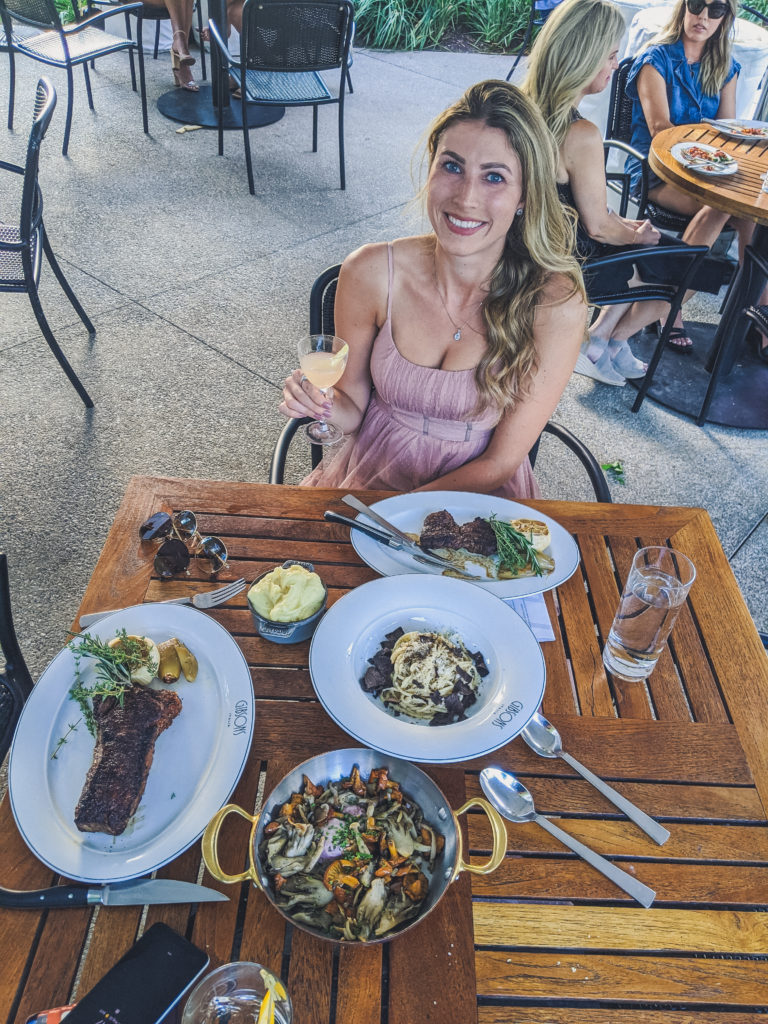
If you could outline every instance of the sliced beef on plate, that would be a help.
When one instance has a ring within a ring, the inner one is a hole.
[[[498,550],[496,537],[493,529],[486,519],[478,517],[470,522],[462,525],[460,530],[461,546],[471,552],[483,555],[495,555]]]
[[[447,510],[440,510],[426,516],[422,528],[419,543],[422,548],[429,549],[447,548],[454,549],[461,547],[461,529]]]

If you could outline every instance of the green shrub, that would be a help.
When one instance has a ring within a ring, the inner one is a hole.
[[[447,37],[464,36],[467,41],[486,49],[510,50],[514,38],[522,33],[527,23],[530,0],[359,0],[355,7],[357,37],[362,44],[379,49],[397,49],[414,50],[441,46]]]

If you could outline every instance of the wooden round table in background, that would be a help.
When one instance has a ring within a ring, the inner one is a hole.
[[[662,404],[696,418],[699,425],[707,420],[724,425],[762,429],[768,428],[768,367],[745,344],[751,322],[742,313],[743,308],[758,301],[767,278],[755,261],[747,258],[737,271],[713,338],[706,364],[701,352],[678,354],[674,360],[664,359],[647,394]],[[711,207],[755,222],[756,228],[749,248],[768,265],[768,193],[762,193],[762,175],[768,171],[768,140],[730,140],[711,125],[698,124],[672,127],[657,134],[652,141],[649,157],[650,168],[662,180]],[[733,175],[708,177],[687,169],[672,156],[671,149],[678,142],[710,145],[723,149],[738,160],[738,169]]]

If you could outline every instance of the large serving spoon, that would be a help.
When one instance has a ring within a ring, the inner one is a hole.
[[[542,714],[536,713],[522,732],[522,738],[535,753],[547,758],[560,757],[580,774],[625,814],[659,845],[663,845],[670,836],[670,832],[608,784],[594,774],[573,757],[563,750],[561,736],[555,727]]]
[[[656,895],[654,891],[555,825],[547,818],[536,812],[531,794],[512,774],[496,768],[484,768],[480,775],[480,784],[485,794],[494,807],[506,818],[517,823],[534,821],[570,849],[607,877],[644,907],[650,907]]]

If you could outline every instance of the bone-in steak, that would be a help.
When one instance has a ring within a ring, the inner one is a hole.
[[[97,726],[97,736],[93,759],[75,813],[75,824],[81,832],[104,832],[114,835],[121,835],[136,810],[142,797],[153,758],[155,742],[160,733],[170,726],[183,707],[177,693],[169,690],[155,691],[135,685],[125,692],[122,707],[115,697],[93,697],[93,708]]]

